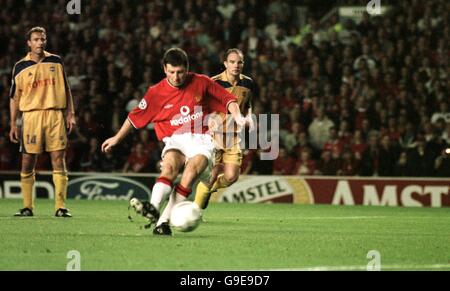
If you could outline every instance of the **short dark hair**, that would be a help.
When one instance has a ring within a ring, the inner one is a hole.
[[[244,56],[242,51],[240,49],[236,48],[231,48],[227,50],[224,56],[224,61],[226,61],[228,57],[231,53],[235,53],[239,55],[242,59],[243,60],[244,60]]]
[[[170,64],[173,66],[185,66],[187,69],[189,65],[188,57],[186,52],[180,48],[170,48],[170,49],[166,51],[163,57],[162,61],[164,66],[168,65],[166,64]]]
[[[39,26],[35,27],[34,27],[29,30],[26,34],[26,40],[30,40],[31,38],[32,33],[36,33],[35,32],[46,34],[46,32],[45,28],[41,27],[37,27]]]

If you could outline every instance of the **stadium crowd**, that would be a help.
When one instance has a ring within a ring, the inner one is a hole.
[[[258,87],[258,95],[253,101],[253,114],[280,114],[280,156],[274,161],[259,159],[259,152],[266,149],[245,150],[242,168],[243,174],[401,176],[433,176],[450,177],[450,154],[445,151],[450,145],[450,41],[450,2],[443,0],[420,1],[410,0],[399,1],[383,16],[364,15],[359,23],[333,15],[324,21],[320,21],[329,7],[319,12],[310,8],[305,21],[299,21],[296,1],[266,0],[184,0],[128,1],[124,0],[82,1],[81,15],[66,14],[66,0],[24,1],[4,0],[0,12],[0,71],[0,170],[19,170],[18,146],[9,142],[9,89],[13,64],[27,53],[24,34],[32,26],[43,26],[49,31],[47,50],[62,56],[75,99],[78,127],[69,137],[67,160],[69,171],[144,172],[158,172],[162,144],[158,142],[151,127],[134,133],[112,153],[102,155],[99,144],[107,137],[116,132],[129,111],[137,105],[149,86],[158,82],[164,75],[159,61],[163,52],[173,46],[180,46],[188,52],[192,70],[211,76],[221,72],[223,54],[228,48],[237,47],[245,53],[245,73],[253,78]],[[51,168],[48,155],[41,155],[37,169],[46,170]]]

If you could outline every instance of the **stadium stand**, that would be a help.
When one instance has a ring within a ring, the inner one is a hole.
[[[135,132],[115,152],[114,157],[99,154],[98,144],[117,130],[127,113],[135,106],[148,87],[163,78],[163,72],[158,61],[166,48],[179,45],[190,54],[192,70],[211,76],[220,72],[223,53],[230,47],[239,47],[245,52],[246,72],[257,82],[259,94],[253,105],[255,114],[280,113],[281,156],[275,161],[259,161],[256,150],[247,151],[250,161],[246,159],[245,172],[249,174],[324,175],[403,176],[450,176],[450,155],[444,151],[450,147],[450,54],[450,2],[443,0],[420,1],[412,0],[396,1],[387,14],[375,17],[364,13],[362,22],[341,19],[336,15],[323,18],[333,5],[357,4],[361,1],[303,1],[307,18],[299,18],[297,1],[263,0],[234,1],[188,0],[128,1],[124,0],[84,1],[81,15],[66,14],[66,1],[8,1],[3,1],[0,17],[0,122],[0,170],[18,170],[17,146],[8,142],[9,124],[9,91],[12,66],[26,53],[24,33],[32,26],[44,26],[49,32],[48,49],[63,56],[76,103],[78,122],[77,130],[71,134],[67,160],[69,171],[136,171],[157,172],[161,147],[150,127],[143,133]],[[133,166],[134,161],[145,152],[149,158],[143,165]],[[37,169],[50,169],[49,160],[42,156]]]

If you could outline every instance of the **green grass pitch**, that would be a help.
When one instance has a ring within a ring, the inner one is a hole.
[[[80,270],[304,270],[365,270],[371,259],[366,256],[373,249],[380,253],[381,270],[450,270],[450,209],[312,205],[274,204],[231,204],[221,203],[211,204],[204,214],[205,221],[195,231],[188,233],[174,232],[173,237],[154,237],[149,229],[139,228],[145,224],[144,218],[134,215],[134,222],[128,221],[127,201],[102,201],[70,200],[67,204],[74,216],[70,219],[53,217],[53,200],[36,200],[35,218],[16,218],[11,215],[21,207],[21,201],[2,199],[0,203],[0,270],[65,270],[71,257],[67,258],[68,251],[75,250],[80,252]]]

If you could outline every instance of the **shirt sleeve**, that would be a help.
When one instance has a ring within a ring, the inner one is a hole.
[[[17,88],[16,87],[15,74],[16,66],[14,66],[14,67],[11,74],[11,85],[9,95],[10,98],[13,99],[16,97],[16,92]]]
[[[237,102],[237,98],[211,79],[207,78],[208,85],[207,88],[209,96],[211,96],[208,101],[211,112],[218,112],[227,113],[228,105],[232,102]]]
[[[156,104],[151,104],[151,99],[156,100],[151,96],[155,94],[151,86],[148,90],[144,97],[140,102],[138,106],[131,111],[128,115],[128,119],[131,123],[136,129],[142,128],[152,122],[156,116],[157,112],[159,111]]]

